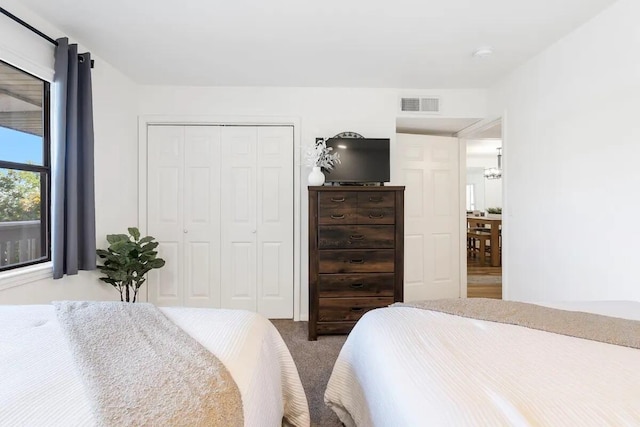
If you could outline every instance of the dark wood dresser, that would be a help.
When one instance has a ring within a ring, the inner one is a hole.
[[[404,187],[392,186],[321,186],[309,188],[309,340],[317,340],[317,335],[348,333],[363,314],[372,309],[385,306],[403,300],[404,196]]]

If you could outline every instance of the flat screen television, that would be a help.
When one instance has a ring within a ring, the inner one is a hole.
[[[326,182],[333,183],[355,184],[364,183],[382,183],[390,181],[390,156],[389,152],[390,138],[332,138],[327,140],[327,147],[332,147],[335,153],[339,153],[340,163],[335,165],[331,171],[325,171]]]

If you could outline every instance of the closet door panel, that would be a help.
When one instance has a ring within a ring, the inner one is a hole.
[[[184,225],[183,234],[185,249],[184,272],[184,286],[185,290],[184,305],[199,307],[220,307],[220,161],[221,151],[219,126],[186,126],[185,131],[185,150],[184,172],[185,176],[184,199]]]
[[[183,243],[184,195],[184,128],[179,126],[148,126],[148,137],[148,234],[155,237],[159,244],[158,253],[167,263],[162,269],[150,271],[148,280],[149,301],[159,305],[183,305],[183,291],[181,284],[183,280],[183,265],[184,247]]]
[[[256,255],[256,237],[257,233],[256,214],[256,161],[257,127],[236,127],[230,126],[221,128],[222,162],[221,168],[223,185],[221,191],[221,255],[222,287],[221,304],[223,308],[243,309],[256,311],[256,284],[257,278]]]
[[[149,277],[149,300],[159,305],[176,305],[246,309],[274,318],[291,318],[293,314],[293,127],[229,126],[167,126],[153,125],[148,127],[148,230],[160,242],[159,253],[168,263],[161,269],[151,271]]]
[[[293,127],[282,127],[259,127],[257,145],[257,166],[258,170],[257,189],[257,287],[257,306],[258,312],[270,318],[293,318]]]

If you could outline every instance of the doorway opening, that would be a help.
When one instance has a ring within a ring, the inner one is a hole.
[[[467,298],[502,298],[502,167],[502,129],[501,122],[497,121],[473,134],[466,136],[466,195],[467,237],[466,241],[467,257]]]

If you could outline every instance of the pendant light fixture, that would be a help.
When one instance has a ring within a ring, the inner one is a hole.
[[[487,179],[499,179],[502,177],[501,160],[502,155],[501,152],[502,148],[497,148],[498,152],[497,159],[497,168],[493,167],[485,169],[484,172],[484,177]]]

